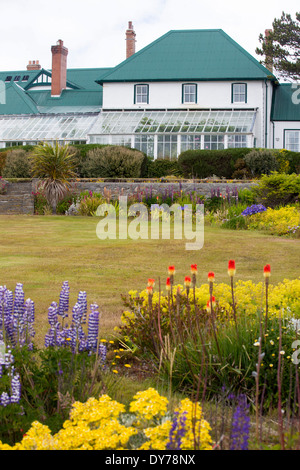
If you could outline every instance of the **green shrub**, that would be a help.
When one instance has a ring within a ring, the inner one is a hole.
[[[269,174],[273,171],[279,170],[279,163],[273,151],[266,149],[257,149],[253,150],[245,156],[244,160],[247,166],[250,170],[253,177],[261,176],[263,174]]]
[[[0,176],[2,176],[3,170],[5,166],[6,159],[7,153],[6,151],[1,151],[0,154]]]
[[[76,202],[77,196],[71,193],[68,193],[63,199],[58,202],[56,209],[56,213],[59,214],[64,215],[74,201]]]
[[[284,173],[273,172],[271,175],[265,175],[259,180],[258,184],[254,186],[252,190],[256,198],[258,203],[262,203],[268,207],[274,208],[278,206],[295,203],[300,197],[300,175],[293,174],[289,175]]]
[[[144,154],[136,150],[118,146],[109,146],[101,148],[96,148],[89,151],[85,160],[82,165],[82,169],[83,177],[92,178],[92,177],[113,178],[140,178],[143,172],[143,168],[146,164],[147,159]]]
[[[236,170],[235,165],[238,159],[244,158],[245,155],[249,153],[253,149],[241,148],[234,149],[214,150],[189,150],[184,152],[179,155],[178,160],[179,167],[184,177],[189,178],[193,177],[200,178],[206,178],[215,175],[219,177],[231,178],[235,170]]]
[[[285,149],[280,149],[282,150],[276,151],[276,156],[278,163],[279,166],[278,171],[281,173],[286,173],[290,174],[295,173],[299,174],[300,172],[300,152],[295,152],[289,151]]]
[[[153,160],[149,158],[148,161],[148,171],[147,176],[150,178],[159,178],[169,176],[177,176],[177,177],[181,176],[181,171],[179,167],[178,160],[176,159],[159,159]]]
[[[246,229],[247,227],[247,222],[245,217],[241,215],[244,209],[248,206],[244,203],[240,203],[236,205],[232,205],[228,207],[226,217],[223,222],[222,224],[222,228],[226,228],[234,230]]]
[[[9,178],[29,178],[32,176],[31,171],[31,164],[29,158],[29,153],[22,149],[10,150],[12,151],[7,152],[6,157],[5,165],[2,173],[4,177]]]
[[[80,198],[80,202],[78,210],[79,214],[83,216],[94,216],[96,212],[98,207],[102,204],[106,202],[104,198],[101,194],[97,193],[91,193],[93,194],[85,193],[81,193]]]
[[[253,189],[244,188],[238,192],[238,201],[247,205],[248,206],[254,205],[256,201],[255,196]]]
[[[235,170],[233,174],[232,173],[232,178],[237,179],[249,179],[251,178],[251,174],[250,170],[247,165],[244,159],[242,158],[238,158],[234,166]]]

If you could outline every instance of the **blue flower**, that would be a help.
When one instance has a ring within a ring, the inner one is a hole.
[[[266,207],[261,204],[255,204],[251,206],[246,208],[242,213],[241,215],[246,216],[251,216],[251,215],[266,211],[267,210]]]
[[[233,417],[231,433],[231,450],[248,450],[248,444],[250,429],[250,418],[248,412],[249,406],[247,403],[247,399],[245,395],[240,395],[237,399],[237,405]]]

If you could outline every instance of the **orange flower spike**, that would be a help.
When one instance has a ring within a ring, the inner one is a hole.
[[[271,274],[271,268],[269,264],[268,264],[264,266],[264,276],[265,278],[269,278]]]
[[[174,275],[175,273],[175,266],[171,265],[170,267],[169,265],[168,271],[169,275]]]
[[[185,287],[190,287],[191,283],[191,278],[188,276],[186,276],[184,282]]]
[[[208,275],[208,282],[214,282],[215,278],[215,276],[214,272],[209,272]]]
[[[147,291],[148,295],[152,295],[153,293],[153,287],[151,286],[147,286]]]
[[[197,274],[197,264],[192,264],[191,267],[191,274]]]
[[[171,290],[171,284],[169,276],[166,281],[166,290],[169,291]]]
[[[148,287],[154,287],[155,284],[155,280],[153,279],[148,279]]]
[[[207,306],[206,308],[209,313],[211,310],[211,302],[209,299],[207,302]],[[215,307],[216,305],[216,301],[215,296],[212,296],[212,306]]]
[[[233,277],[234,276],[236,272],[235,261],[233,260],[229,260],[228,265],[228,273],[230,277]]]

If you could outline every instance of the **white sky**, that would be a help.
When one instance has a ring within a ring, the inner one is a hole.
[[[136,50],[139,50],[172,29],[222,29],[251,54],[260,60],[255,53],[256,47],[260,45],[258,40],[259,34],[272,27],[273,18],[280,18],[282,11],[291,15],[295,20],[295,13],[300,10],[299,0],[272,1],[256,0],[249,1],[244,0],[215,0],[211,1],[195,0],[60,0],[40,1],[30,0],[0,0],[0,16],[1,20],[0,35],[1,39],[0,56],[0,71],[25,70],[29,60],[39,60],[43,68],[51,68],[51,46],[60,38],[69,50],[68,59],[68,68],[101,67],[112,67],[125,60],[125,32],[129,21],[132,21],[137,36]]]

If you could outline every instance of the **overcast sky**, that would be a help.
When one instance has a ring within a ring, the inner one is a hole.
[[[291,14],[294,19],[296,11],[300,11],[299,0],[272,1],[254,0],[249,1],[235,0],[215,0],[211,2],[200,0],[58,0],[42,1],[30,0],[0,0],[1,30],[0,71],[25,70],[29,60],[39,60],[43,68],[51,68],[51,47],[58,39],[62,39],[69,50],[68,61],[68,68],[101,67],[112,67],[125,60],[125,32],[129,21],[132,21],[137,36],[136,51],[141,49],[170,30],[175,29],[222,29],[237,42],[256,58],[255,50],[259,43],[259,34],[272,27],[273,20],[280,17],[283,11]]]

